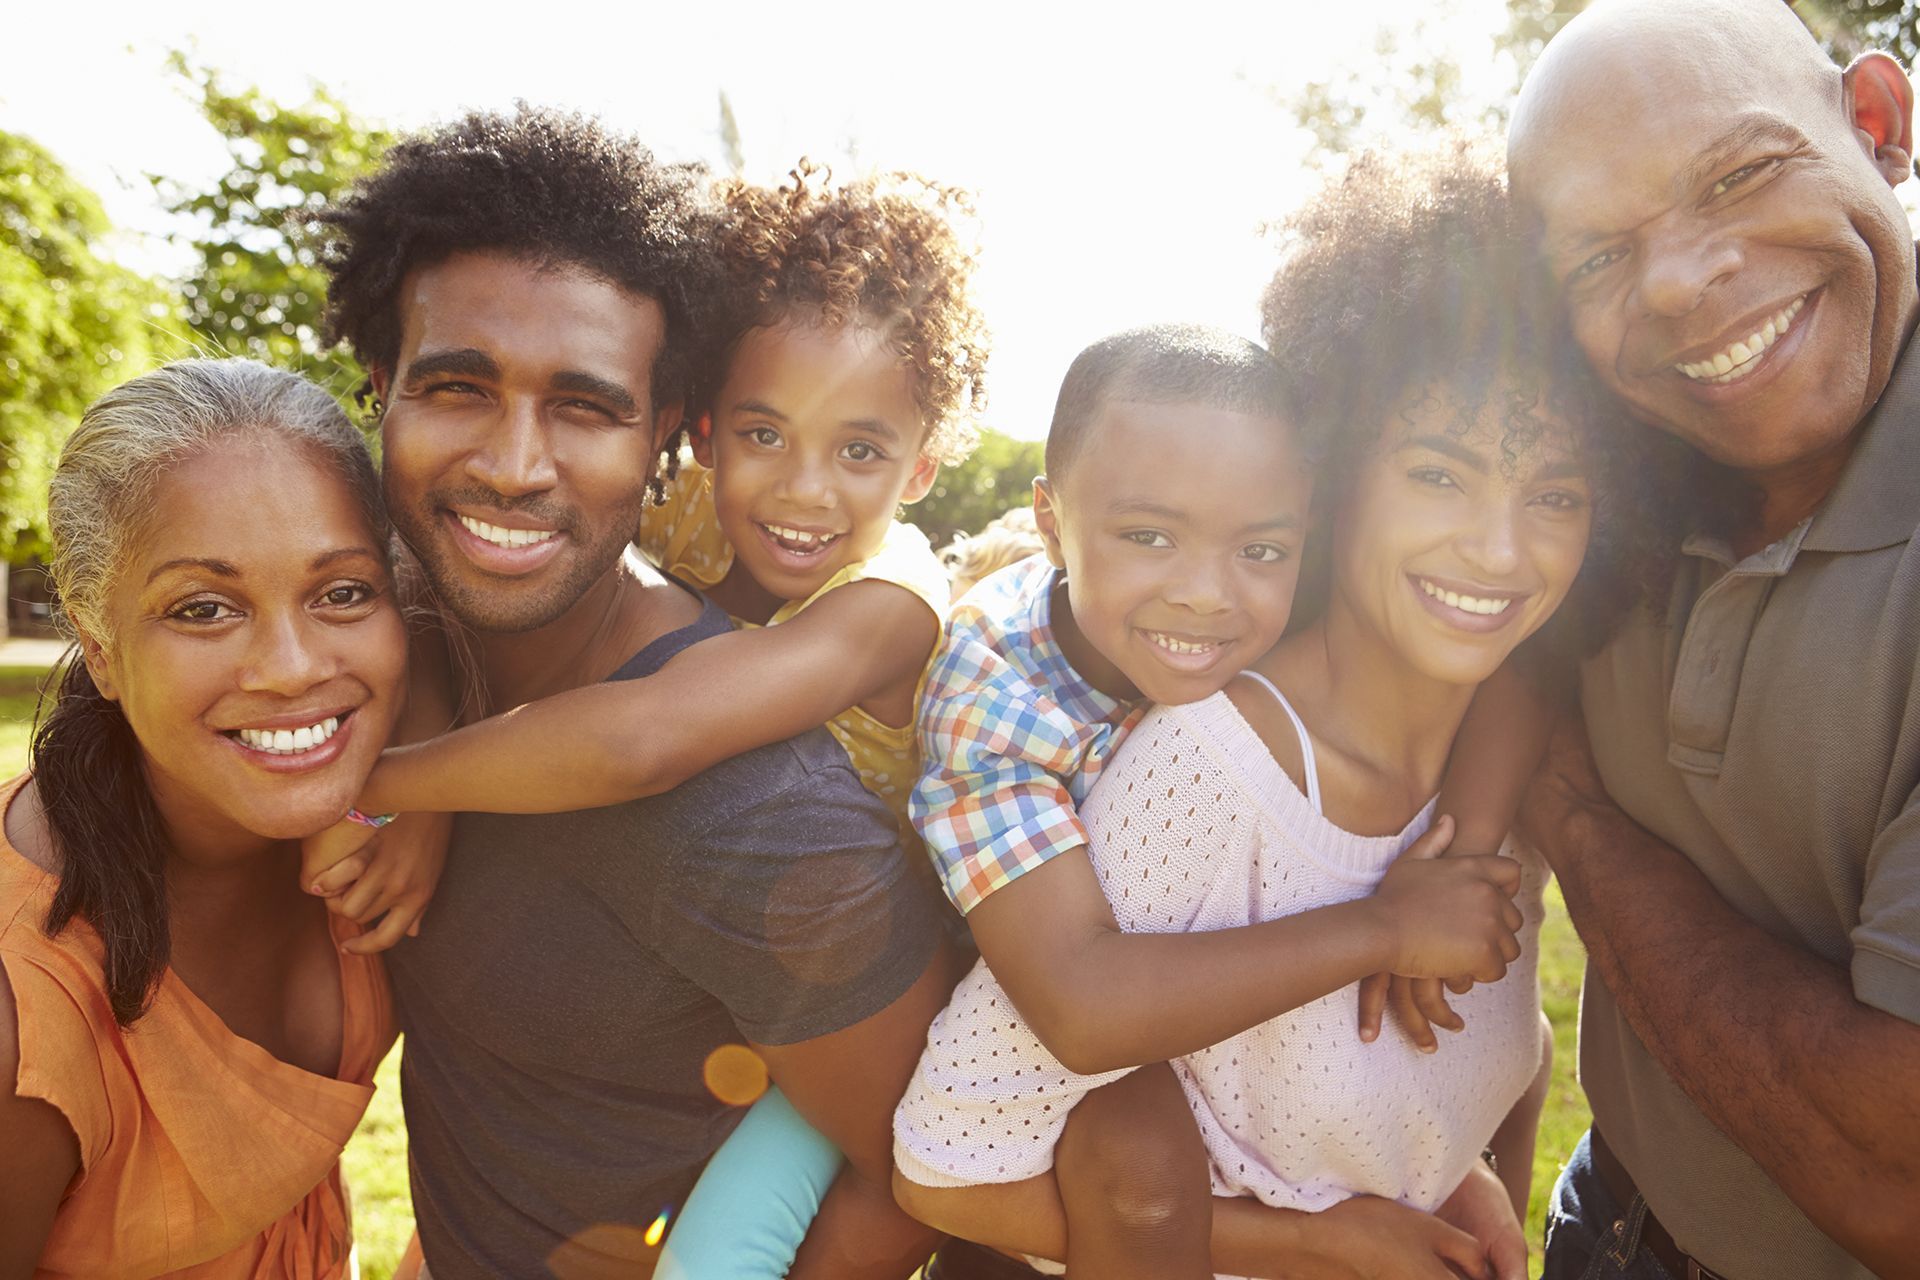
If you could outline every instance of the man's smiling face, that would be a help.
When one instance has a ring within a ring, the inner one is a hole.
[[[1779,0],[1709,0],[1681,7],[1626,0],[1595,9],[1556,40],[1523,91],[1509,140],[1514,189],[1544,222],[1544,243],[1576,335],[1598,375],[1644,420],[1683,438],[1719,461],[1758,476],[1790,470],[1843,446],[1886,385],[1915,313],[1913,234],[1891,188],[1911,171],[1911,91],[1892,60],[1870,56],[1841,77]]]
[[[421,561],[446,607],[468,626],[488,632],[525,632],[557,620],[618,560],[638,525],[658,427],[677,421],[678,406],[657,414],[650,405],[650,372],[666,331],[661,307],[601,279],[494,254],[464,253],[411,272],[400,294],[401,342],[395,369],[375,374],[387,407],[382,423],[386,494],[394,523]]]

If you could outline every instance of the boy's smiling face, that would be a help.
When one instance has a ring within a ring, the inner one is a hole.
[[[1055,597],[1054,628],[1068,659],[1097,689],[1124,700],[1182,703],[1209,697],[1277,641],[1290,615],[1312,486],[1291,427],[1266,416],[1198,404],[1112,401],[1102,405],[1066,475],[1036,481],[1035,516],[1051,562],[1065,571],[1066,591]]]

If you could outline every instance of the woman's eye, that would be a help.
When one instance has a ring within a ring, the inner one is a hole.
[[[1533,500],[1538,504],[1557,513],[1568,513],[1580,510],[1586,505],[1584,499],[1578,494],[1563,490],[1553,490],[1541,494]]]
[[[883,459],[885,455],[873,444],[863,441],[855,441],[847,445],[843,452],[848,459],[855,462],[863,462]]]
[[[1417,483],[1436,488],[1455,489],[1459,487],[1452,476],[1444,470],[1436,467],[1416,467],[1408,472],[1409,477]]]
[[[1243,548],[1242,556],[1258,563],[1279,563],[1288,558],[1287,549],[1276,544],[1264,543],[1256,543]]]
[[[1171,540],[1165,533],[1155,530],[1133,530],[1120,535],[1126,540],[1145,547],[1164,548],[1173,546]]]
[[[761,426],[749,428],[743,433],[752,443],[766,447],[777,447],[780,443],[779,433],[770,427]]]
[[[340,584],[329,588],[321,595],[320,602],[328,607],[339,608],[350,608],[364,603],[372,599],[375,594],[373,588],[366,584],[357,582]]]
[[[230,616],[238,616],[224,602],[216,600],[191,600],[177,606],[168,613],[169,618],[198,623],[225,621]]]

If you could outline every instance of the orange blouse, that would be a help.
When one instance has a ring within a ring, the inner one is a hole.
[[[233,1032],[168,969],[147,1014],[128,1030],[117,1027],[107,999],[100,938],[80,920],[50,940],[42,928],[57,879],[22,856],[0,835],[0,964],[19,1010],[18,1095],[42,1098],[62,1112],[77,1136],[83,1166],[62,1201],[35,1277],[190,1277],[194,1280],[331,1280],[348,1275],[352,1232],[338,1158],[372,1097],[372,1074],[397,1035],[388,985],[379,959],[341,954],[343,1052],[337,1079],[316,1075],[279,1060]],[[24,776],[0,787],[0,815],[22,787]],[[358,926],[330,914],[335,940],[353,936]]]

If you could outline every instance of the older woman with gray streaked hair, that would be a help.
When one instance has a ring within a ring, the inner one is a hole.
[[[0,1131],[8,1135],[0,1166],[0,1274],[334,1278],[350,1274],[351,1234],[337,1159],[372,1095],[371,1075],[396,1033],[380,962],[342,947],[358,928],[300,889],[299,840],[339,819],[371,770],[400,709],[407,655],[377,477],[362,440],[327,393],[298,377],[246,360],[189,360],[166,366],[113,390],[90,408],[64,449],[49,493],[53,577],[75,646],[34,739],[31,771],[0,789]]]

